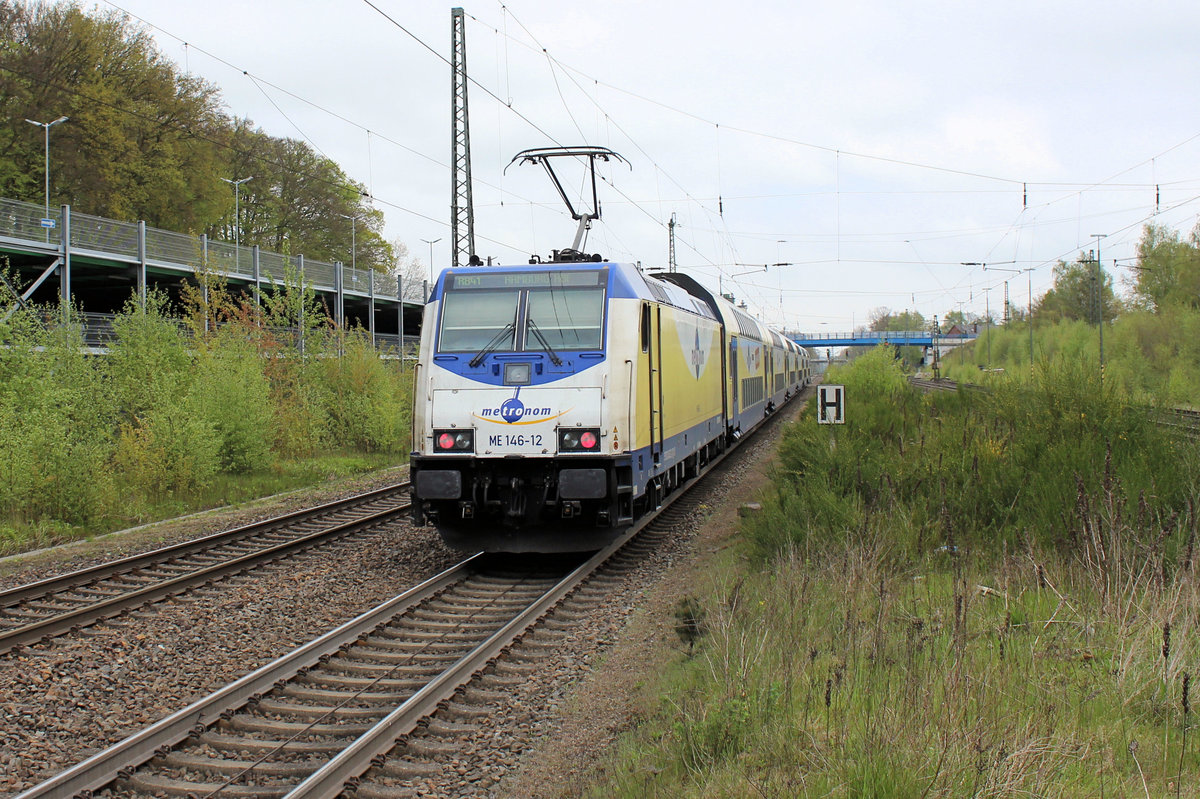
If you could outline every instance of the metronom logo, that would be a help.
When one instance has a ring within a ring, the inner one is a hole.
[[[481,409],[481,416],[486,417],[499,417],[510,424],[525,418],[540,417],[549,417],[552,413],[552,409],[548,407],[526,407],[518,398],[514,397],[507,400],[498,408],[487,408]]]

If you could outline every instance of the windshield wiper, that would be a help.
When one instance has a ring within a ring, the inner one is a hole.
[[[516,327],[515,322],[510,322],[503,328],[469,361],[468,365],[472,368],[479,366],[483,361],[487,354],[494,350],[498,346],[505,335],[514,332]]]
[[[541,332],[539,328],[531,316],[528,319],[528,326],[531,332],[533,332],[538,341],[544,347],[554,366],[559,366],[563,363]]]

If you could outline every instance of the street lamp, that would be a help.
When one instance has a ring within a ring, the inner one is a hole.
[[[362,215],[348,216],[350,215],[338,214],[351,222],[352,244],[352,252],[351,265],[352,271],[356,270],[356,224],[358,220],[362,218]]]
[[[429,240],[421,239],[421,241],[428,244],[430,249],[429,270],[431,284],[433,280],[433,245],[441,241],[441,237],[433,240]]]
[[[68,116],[60,116],[60,117],[48,123],[44,123],[32,120],[27,118],[25,121],[33,125],[44,128],[45,138],[45,162],[44,166],[45,182],[45,214],[47,219],[49,219],[49,203],[50,193],[49,184],[50,180],[49,165],[49,128],[69,120]]]
[[[240,196],[239,191],[240,185],[253,179],[254,175],[245,178],[234,180],[219,178],[223,181],[229,183],[234,187],[235,197],[235,222],[234,226],[235,238],[235,270],[240,272]]]
[[[1100,239],[1107,237],[1107,234],[1089,234],[1096,239],[1096,266],[1099,342],[1099,357],[1101,381],[1103,381],[1104,369],[1103,318],[1103,278]]]

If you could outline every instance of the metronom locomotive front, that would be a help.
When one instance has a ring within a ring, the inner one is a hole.
[[[809,380],[808,353],[683,274],[645,274],[635,265],[609,262],[571,248],[525,265],[451,268],[440,274],[424,310],[420,355],[414,378],[412,477],[414,517],[420,523],[433,523],[447,543],[460,548],[523,552],[585,551],[602,547],[804,387]],[[532,151],[538,159],[582,153],[576,151]],[[594,215],[583,214],[576,246]],[[590,160],[601,148],[586,148]]]

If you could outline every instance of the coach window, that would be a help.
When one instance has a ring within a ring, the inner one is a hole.
[[[651,315],[649,303],[643,303],[641,319],[641,348],[642,352],[649,352],[650,348],[651,328]]]

